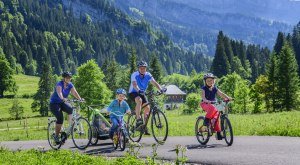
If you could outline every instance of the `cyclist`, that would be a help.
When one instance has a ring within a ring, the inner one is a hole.
[[[161,87],[155,80],[150,73],[146,71],[148,66],[146,62],[144,61],[140,61],[137,66],[139,70],[131,74],[131,84],[129,90],[129,95],[132,100],[136,103],[135,109],[137,121],[136,122],[136,128],[139,128],[143,123],[143,121],[140,115],[141,109],[141,107],[145,105],[148,102],[144,92],[147,90],[149,82],[162,92],[163,92],[167,91]],[[149,114],[150,110],[150,106],[149,105],[144,108],[144,120],[146,120],[146,119]],[[147,129],[145,131],[145,135],[149,135],[149,133]]]
[[[58,136],[62,126],[63,122],[63,115],[62,111],[66,112],[68,115],[68,121],[70,125],[72,121],[72,113],[73,111],[72,106],[66,103],[68,95],[69,95],[71,91],[71,94],[79,100],[85,100],[80,97],[80,96],[71,82],[72,74],[69,72],[63,72],[62,75],[62,80],[58,82],[57,83],[55,87],[54,92],[51,96],[50,101],[50,109],[53,114],[56,118],[57,119],[54,137],[53,137],[56,143],[59,143],[60,141]]]
[[[217,94],[225,100],[232,100],[232,98],[231,98],[225,94],[219,89],[215,86],[215,81],[216,77],[211,73],[206,73],[203,78],[204,82],[205,85],[202,88],[202,101],[200,105],[205,112],[206,110],[206,114],[205,119],[203,124],[204,126],[208,126],[209,124],[209,120],[214,119],[215,123],[215,127],[214,128],[217,133],[217,140],[222,140],[220,124],[219,125],[218,113],[219,113],[215,106],[212,104],[211,103],[216,101],[216,94]]]
[[[113,100],[109,106],[107,110],[109,111],[107,112],[113,112],[117,114],[126,114],[124,113],[130,114],[131,112],[130,108],[126,101],[125,102],[126,96],[126,92],[124,89],[120,88],[116,90],[117,99]],[[112,127],[110,128],[109,135],[112,140],[113,140],[113,136],[115,131],[117,130],[118,126],[118,116],[112,113],[110,113],[110,119],[112,123]]]

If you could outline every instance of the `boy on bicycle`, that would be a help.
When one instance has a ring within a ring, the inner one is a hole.
[[[217,133],[217,140],[222,140],[221,131],[221,130],[218,117],[219,113],[219,112],[216,107],[212,104],[210,103],[215,102],[216,102],[216,94],[217,94],[225,100],[232,100],[232,98],[231,98],[225,94],[219,89],[215,86],[215,81],[216,77],[211,73],[206,73],[203,78],[204,82],[204,86],[200,89],[202,89],[202,101],[200,105],[201,107],[206,113],[205,119],[203,125],[205,126],[209,126],[209,121],[213,119],[214,119],[215,123],[215,127],[214,128]]]
[[[114,132],[117,130],[118,126],[119,117],[114,114],[117,114],[124,115],[125,113],[130,114],[131,112],[130,108],[126,101],[125,102],[126,96],[126,91],[123,89],[121,88],[116,90],[117,98],[118,99],[113,100],[107,109],[110,114],[110,119],[112,123],[112,127],[110,128],[109,135],[112,140],[113,138]]]
[[[136,128],[141,127],[139,126],[143,125],[143,121],[140,115],[141,110],[142,106],[143,106],[148,103],[148,101],[145,95],[145,91],[146,91],[150,82],[152,84],[163,93],[167,90],[162,88],[161,87],[155,80],[150,73],[146,71],[148,66],[146,62],[144,61],[140,61],[137,66],[138,66],[138,71],[134,72],[131,76],[131,82],[129,92],[130,97],[134,102],[135,100],[136,105],[135,109],[137,121],[136,122]],[[149,114],[150,110],[150,106],[149,105],[144,108],[144,120],[146,120],[146,119]],[[147,128],[145,131],[145,135],[149,135]]]

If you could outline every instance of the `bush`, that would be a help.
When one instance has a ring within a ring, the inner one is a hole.
[[[199,104],[201,99],[200,94],[192,93],[187,96],[185,104],[187,105],[189,110],[185,109],[184,108],[184,112],[192,113],[193,112],[199,108]]]

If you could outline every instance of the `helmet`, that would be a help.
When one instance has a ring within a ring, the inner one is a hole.
[[[67,71],[65,72],[63,72],[62,75],[63,78],[68,77],[72,77],[72,73]]]
[[[147,67],[148,65],[145,61],[141,61],[136,65],[139,67]]]
[[[122,88],[120,88],[116,90],[116,94],[122,94],[126,95],[126,91]]]
[[[216,77],[211,73],[206,73],[208,74],[204,74],[203,79],[206,80],[207,78],[211,78],[215,79]]]

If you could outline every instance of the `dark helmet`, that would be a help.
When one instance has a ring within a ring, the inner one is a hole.
[[[126,95],[126,91],[122,88],[120,88],[116,90],[116,94],[122,94]]]
[[[67,71],[65,72],[63,72],[62,75],[63,78],[68,77],[72,77],[72,73]]]
[[[137,65],[137,67],[147,67],[149,65],[144,61],[140,61]]]
[[[203,79],[206,80],[207,78],[211,78],[215,79],[217,77],[215,76],[211,73],[206,73],[208,74],[204,74]]]

